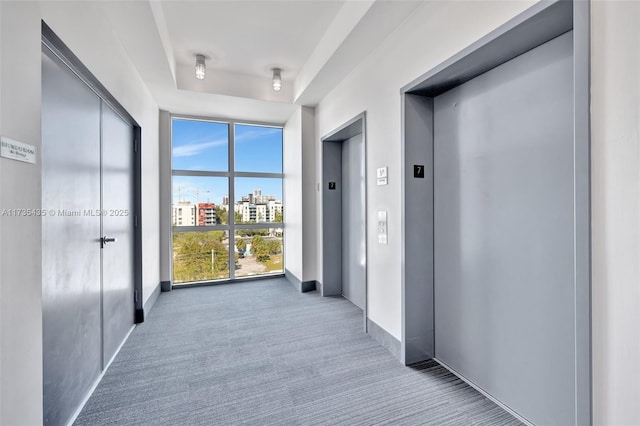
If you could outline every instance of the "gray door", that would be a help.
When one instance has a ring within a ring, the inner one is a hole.
[[[133,275],[133,237],[134,233],[133,214],[133,199],[132,190],[134,181],[133,172],[134,135],[132,126],[125,122],[108,106],[103,102],[102,119],[102,235],[115,241],[103,243],[102,255],[103,323],[103,362],[105,367],[110,361],[134,324]]]
[[[572,35],[571,31],[435,98],[434,126],[435,340],[436,357],[534,424],[575,424],[575,378],[573,216],[573,132]]]
[[[363,134],[359,134],[342,142],[342,260],[342,295],[363,310],[365,303],[366,270],[365,208],[364,153]]]
[[[44,423],[53,425],[66,424],[101,372],[101,358],[100,233],[100,218],[84,211],[97,211],[100,207],[100,98],[76,77],[56,58],[42,54],[42,206],[47,215],[42,218],[43,316]]]
[[[133,177],[132,128],[123,121],[82,81],[62,62],[45,47],[42,56],[42,207],[46,215],[42,218],[43,316],[43,395],[44,423],[54,425],[66,424],[72,417],[131,328],[134,321],[132,255],[133,251],[132,204]],[[101,238],[107,232],[118,240],[103,250]]]

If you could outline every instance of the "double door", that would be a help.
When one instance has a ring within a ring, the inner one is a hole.
[[[134,163],[134,128],[126,121],[46,47],[42,48],[42,216],[44,420],[47,424],[66,424],[73,416],[134,325],[134,217],[133,213]]]

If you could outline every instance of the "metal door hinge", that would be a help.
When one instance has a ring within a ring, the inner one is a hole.
[[[134,215],[134,226],[137,227],[138,225],[138,216],[136,215]]]

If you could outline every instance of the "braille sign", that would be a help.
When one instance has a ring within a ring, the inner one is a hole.
[[[0,155],[3,157],[19,161],[35,164],[36,162],[36,148],[35,146],[16,141],[12,139],[1,136],[0,141],[1,146]]]

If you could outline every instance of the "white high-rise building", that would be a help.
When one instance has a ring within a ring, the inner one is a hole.
[[[282,201],[276,200],[272,200],[267,203],[268,213],[268,220],[269,222],[273,222],[275,221],[276,213],[278,213],[282,214],[283,212],[283,205]]]
[[[283,213],[283,205],[282,201],[278,200],[272,195],[262,195],[261,189],[254,189],[253,192],[245,196],[242,196],[240,201],[236,202],[234,209],[235,213],[242,214],[242,223],[259,223],[274,222],[275,218],[277,212]]]
[[[179,202],[173,204],[172,213],[172,222],[173,226],[196,226],[196,218],[197,208],[196,204],[188,202]]]

